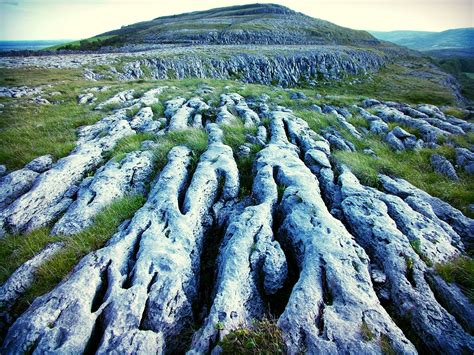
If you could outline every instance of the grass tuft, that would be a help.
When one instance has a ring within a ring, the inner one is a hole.
[[[224,135],[224,144],[229,145],[233,150],[240,176],[240,196],[242,197],[251,195],[254,177],[253,170],[253,164],[256,155],[262,148],[261,146],[254,144],[252,146],[250,155],[245,157],[241,157],[237,155],[238,148],[246,142],[246,134],[255,135],[257,131],[257,127],[246,128],[240,120],[236,120],[235,122],[229,125],[221,125]]]
[[[220,343],[223,354],[281,354],[285,352],[285,347],[281,331],[276,324],[276,323],[267,319],[256,321],[253,324],[250,328],[243,328],[237,329],[229,333]]]
[[[362,337],[364,340],[364,341],[368,342],[374,339],[375,337],[374,333],[372,332],[366,322],[363,320],[361,324],[360,331],[361,331]]]
[[[474,259],[470,257],[464,256],[460,256],[446,263],[439,264],[435,265],[435,269],[440,276],[448,283],[456,283],[461,289],[469,299],[471,303],[474,303]]]

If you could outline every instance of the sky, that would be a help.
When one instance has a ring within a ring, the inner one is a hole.
[[[149,20],[161,16],[233,5],[265,2],[281,4],[314,17],[330,21],[342,26],[359,29],[383,31],[400,30],[440,31],[452,28],[474,27],[474,0],[273,0],[269,1],[261,0],[240,1],[236,0],[98,0],[0,0],[0,40],[79,39],[86,38],[136,22]]]

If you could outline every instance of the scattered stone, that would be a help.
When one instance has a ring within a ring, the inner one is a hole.
[[[393,132],[390,132],[386,135],[385,140],[392,149],[398,151],[404,151],[405,149],[405,147],[402,141],[397,137],[395,135]]]
[[[0,165],[0,177],[4,176],[7,173],[7,169],[5,165]]]
[[[89,92],[90,93],[86,93],[78,95],[77,102],[78,100],[78,104],[90,104],[96,100],[96,99],[93,93]]]
[[[375,99],[365,99],[363,103],[363,106],[366,108],[371,108],[369,107],[380,105],[380,101],[379,101]]]
[[[242,146],[239,146],[237,154],[240,157],[246,157],[250,155],[251,153],[251,149],[248,147],[244,145],[240,145]]]
[[[20,98],[24,96],[29,96],[38,95],[42,93],[43,89],[40,87],[33,88],[31,87],[24,86],[20,87],[0,87],[0,97]]]
[[[33,101],[35,104],[44,105],[50,105],[51,103],[51,102],[44,98],[39,96],[40,97],[35,97],[33,100]]]
[[[470,174],[474,174],[474,153],[469,150],[465,148],[456,148],[456,164],[460,167],[464,169],[464,171]]]
[[[307,100],[307,96],[302,92],[295,92],[291,94],[290,98],[293,100]]]
[[[53,164],[53,156],[51,155],[45,155],[37,158],[28,163],[25,167],[26,168],[38,173],[42,173],[51,168]]]
[[[365,148],[363,151],[364,154],[371,156],[375,158],[377,157],[376,153],[371,149],[369,148]]]
[[[159,144],[151,140],[146,140],[141,143],[141,149],[144,150],[151,150],[156,149],[159,145]]]
[[[454,168],[449,160],[442,156],[437,154],[433,154],[431,157],[431,164],[435,172],[442,175],[446,176],[449,179],[455,181],[459,181],[459,177],[458,177]]]

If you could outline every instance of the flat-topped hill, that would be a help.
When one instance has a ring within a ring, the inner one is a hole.
[[[380,42],[367,32],[354,30],[338,26],[330,22],[310,17],[292,10],[283,6],[271,4],[253,4],[249,5],[227,7],[156,18],[150,21],[141,22],[110,31],[80,42],[72,43],[73,48],[93,49],[111,45],[116,46],[139,44],[275,44],[357,44],[374,45]]]

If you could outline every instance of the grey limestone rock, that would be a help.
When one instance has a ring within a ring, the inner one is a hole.
[[[42,173],[51,168],[53,164],[53,157],[50,155],[45,155],[37,158],[33,160],[29,163],[25,165],[25,168],[34,171],[38,173]]]
[[[344,214],[358,243],[366,250],[372,261],[381,270],[385,273],[387,280],[385,288],[388,292],[386,296],[397,315],[410,325],[410,329],[416,333],[423,344],[429,349],[435,349],[450,352],[455,352],[474,348],[474,338],[465,332],[461,325],[438,302],[425,278],[427,267],[410,244],[409,239],[398,229],[397,225],[389,215],[390,211],[385,203],[379,199],[379,192],[363,187],[350,172],[346,171],[340,176],[343,198],[342,206]]]
[[[49,244],[31,259],[20,266],[8,279],[0,288],[0,308],[8,310],[18,298],[20,296],[30,287],[34,280],[35,273],[40,266],[58,252],[63,247],[63,243],[58,242]]]
[[[78,185],[86,173],[97,167],[103,160],[103,154],[113,148],[119,139],[135,134],[128,122],[119,115],[115,115],[107,117],[93,125],[83,129],[79,135],[79,139],[76,147],[71,154],[57,161],[52,168],[41,174],[36,178],[30,190],[12,203],[5,209],[0,217],[0,222],[3,218],[4,229],[14,233],[27,232],[46,225],[55,219],[69,206],[72,201],[68,195],[68,191]],[[100,136],[100,132],[105,133]]]
[[[96,99],[93,93],[91,92],[87,92],[89,93],[85,93],[78,95],[77,99],[78,103],[79,104],[83,105],[85,104],[89,104],[93,103]]]
[[[384,175],[380,175],[380,180],[384,189],[392,194],[396,195],[408,202],[413,209],[428,217],[436,216],[441,220],[447,223],[456,233],[460,235],[466,247],[470,247],[474,246],[474,221],[468,217],[464,216],[461,212],[447,203],[437,198],[430,195],[424,191],[417,188],[405,180],[399,178],[391,177]]]
[[[270,144],[258,154],[256,165],[257,170],[270,167],[278,184],[285,187],[281,205],[282,221],[278,232],[289,250],[294,256],[300,273],[284,311],[277,323],[282,328],[289,353],[304,347],[310,352],[327,351],[361,351],[380,352],[379,344],[361,341],[360,327],[363,321],[379,336],[381,329],[389,334],[396,348],[405,352],[414,353],[415,349],[393,322],[379,303],[371,284],[368,268],[368,259],[364,252],[354,241],[341,222],[331,216],[321,197],[317,179],[298,157],[296,151],[286,137],[282,120],[292,120],[291,115],[278,113],[272,121],[272,133]],[[343,273],[335,272],[342,268],[347,271]]]
[[[120,92],[112,97],[103,102],[99,104],[95,107],[96,110],[100,110],[109,106],[113,106],[122,107],[134,99],[134,92],[136,92],[133,89]]]
[[[92,179],[85,179],[79,187],[77,199],[71,204],[66,212],[55,225],[51,233],[55,234],[72,235],[78,233],[92,224],[94,217],[104,208],[115,200],[126,195],[144,194],[146,192],[145,185],[150,178],[153,168],[153,155],[150,151],[139,152],[131,152],[120,161],[112,160],[98,170]]]
[[[37,299],[30,309],[20,317],[10,329],[3,347],[5,352],[20,351],[33,348],[37,351],[83,352],[91,338],[98,338],[94,352],[157,352],[172,351],[180,342],[176,337],[192,320],[192,305],[197,294],[199,262],[204,232],[211,222],[210,210],[216,199],[228,201],[236,197],[239,185],[237,167],[233,158],[231,149],[218,140],[218,128],[210,126],[210,146],[202,156],[187,191],[183,190],[189,177],[187,168],[191,162],[191,152],[186,147],[176,147],[171,150],[168,163],[154,184],[144,207],[140,209],[129,223],[125,223],[105,247],[85,257],[76,267],[70,277],[49,293]],[[220,177],[225,179],[219,196],[218,188]],[[179,196],[183,191],[185,196],[181,203]],[[59,333],[65,335],[58,338]]]
[[[455,181],[459,181],[459,179],[453,166],[446,158],[438,154],[433,154],[431,157],[431,164],[435,172],[437,172],[437,173],[445,176],[449,179]]]
[[[397,138],[393,132],[390,132],[386,135],[385,140],[392,149],[397,151],[401,151],[405,150],[405,147],[402,141],[398,137]]]
[[[456,148],[456,164],[460,167],[466,172],[470,174],[474,174],[474,153],[469,150],[465,148]]]
[[[26,192],[32,187],[34,182],[39,175],[39,174],[27,168],[25,168],[18,170],[14,171],[0,178],[0,220],[1,218],[1,212],[10,204],[16,199]]]

